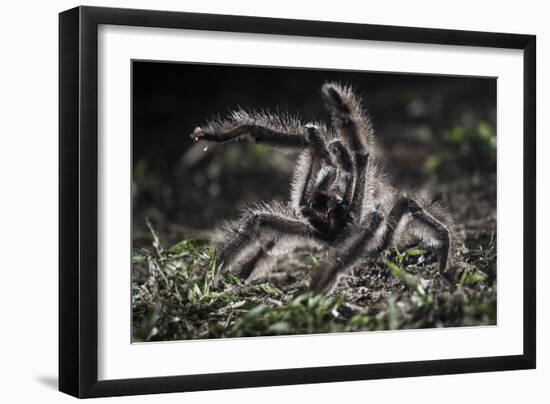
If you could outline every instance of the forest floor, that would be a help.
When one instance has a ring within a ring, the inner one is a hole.
[[[376,260],[363,262],[341,280],[337,287],[329,296],[307,292],[310,277],[322,258],[323,252],[298,251],[278,261],[276,269],[263,278],[248,284],[228,272],[215,288],[213,280],[216,269],[214,265],[215,251],[205,239],[184,240],[166,249],[152,227],[153,249],[137,249],[134,253],[133,308],[134,341],[194,339],[285,334],[307,334],[333,332],[489,325],[496,324],[496,243],[493,223],[471,223],[467,231],[468,238],[462,252],[463,262],[459,265],[456,285],[449,286],[440,280],[437,265],[430,253],[415,248],[400,252],[391,250]]]
[[[210,241],[219,235],[218,229],[223,220],[235,218],[243,204],[258,200],[285,199],[294,156],[284,155],[248,144],[213,147],[205,153],[201,144],[182,157],[181,166],[185,176],[175,170],[173,176],[161,180],[152,176],[145,164],[134,167],[134,242],[132,283],[133,341],[151,341],[273,335],[491,325],[496,324],[497,301],[496,240],[496,167],[470,170],[473,158],[495,162],[496,138],[491,126],[483,122],[469,128],[457,127],[445,132],[435,150],[432,146],[431,134],[416,127],[417,141],[413,144],[392,143],[391,129],[381,150],[391,174],[402,188],[421,187],[433,192],[448,206],[463,242],[460,253],[462,258],[456,267],[456,282],[451,286],[441,281],[433,255],[423,250],[387,251],[375,259],[358,263],[329,295],[308,293],[310,277],[327,251],[299,250],[278,260],[275,269],[262,278],[248,284],[227,272],[217,286],[213,284],[215,251]],[[472,148],[483,154],[472,156]]]

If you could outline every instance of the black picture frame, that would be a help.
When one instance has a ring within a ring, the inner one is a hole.
[[[158,11],[85,7],[77,7],[59,14],[59,20],[59,234],[59,390],[77,397],[96,397],[314,383],[524,369],[533,369],[536,365],[536,170],[535,154],[536,86],[536,36],[526,35],[329,22]],[[506,356],[291,369],[98,381],[98,139],[98,80],[98,28],[99,24],[237,32],[414,43],[519,49],[524,51],[523,130],[524,153],[523,158],[523,221],[523,355]]]

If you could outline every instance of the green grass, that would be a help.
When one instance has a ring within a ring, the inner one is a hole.
[[[469,127],[458,125],[444,132],[441,141],[442,142],[440,150],[430,155],[425,162],[425,166],[428,173],[433,174],[440,172],[450,165],[454,166],[463,170],[467,170],[472,168],[481,169],[492,171],[496,170],[496,161],[497,141],[495,128],[489,123],[485,121],[479,121],[475,126]],[[425,136],[422,132],[418,136]]]
[[[291,269],[291,280],[283,282],[268,278],[248,285],[230,273],[224,273],[216,286],[214,280],[219,269],[215,265],[215,249],[204,239],[184,240],[171,246],[164,246],[153,226],[147,222],[151,238],[151,247],[133,250],[132,306],[133,310],[133,342],[164,340],[217,338],[270,335],[284,335],[451,326],[493,324],[496,317],[496,283],[487,274],[471,265],[462,272],[458,286],[452,290],[442,289],[436,278],[429,280],[423,277],[434,272],[435,264],[429,263],[426,251],[416,249],[389,252],[383,260],[371,263],[360,270],[359,276],[343,279],[333,296],[312,293],[307,290],[310,275],[326,257],[320,257],[308,252],[296,253],[299,264]],[[483,250],[466,253],[466,259],[477,262],[481,258],[492,260]],[[383,293],[386,297],[372,304],[364,303],[362,299],[370,297],[369,293]]]

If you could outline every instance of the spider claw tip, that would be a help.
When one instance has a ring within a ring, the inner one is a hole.
[[[192,135],[191,133],[191,137],[194,141],[198,141],[200,137],[202,137],[204,136],[204,132],[202,131],[201,127],[197,126],[193,131]]]

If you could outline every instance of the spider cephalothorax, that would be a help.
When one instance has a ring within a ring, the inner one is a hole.
[[[303,124],[293,117],[236,110],[225,119],[209,121],[206,125],[196,128],[191,136],[195,139],[223,143],[247,137],[259,143],[287,149],[301,150],[292,181],[290,202],[286,203],[271,202],[246,209],[239,221],[228,224],[223,240],[218,247],[218,264],[237,272],[246,279],[257,278],[270,264],[272,256],[300,247],[313,245],[331,249],[330,259],[317,270],[312,279],[311,289],[328,291],[336,285],[338,278],[358,260],[374,256],[391,246],[397,247],[418,244],[433,250],[438,259],[442,275],[448,277],[453,255],[453,234],[450,216],[436,203],[400,194],[390,186],[386,177],[376,164],[373,157],[374,137],[370,122],[360,102],[350,87],[328,82],[322,88],[322,98],[332,117],[331,128],[322,123]]]

